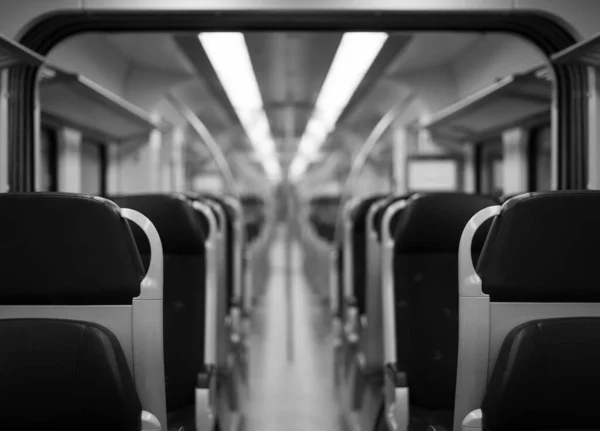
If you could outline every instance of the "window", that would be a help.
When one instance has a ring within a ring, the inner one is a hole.
[[[478,143],[476,147],[476,164],[477,168],[476,183],[476,192],[484,194],[490,194],[499,196],[503,194],[503,143],[501,137],[497,137]]]
[[[41,130],[40,141],[40,172],[41,176],[40,191],[57,191],[58,187],[58,147],[56,130],[46,126],[43,126]]]
[[[408,160],[408,189],[412,191],[453,191],[459,189],[458,178],[458,164],[455,159],[441,158],[413,158]]]
[[[551,177],[552,173],[551,166],[551,128],[548,124],[533,130],[530,142],[529,164],[531,189],[535,191],[546,191],[551,190]]]
[[[102,195],[105,193],[105,168],[106,164],[105,155],[106,150],[103,144],[84,138],[81,143],[81,191],[83,194]]]

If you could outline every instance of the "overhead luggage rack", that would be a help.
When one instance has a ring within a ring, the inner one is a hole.
[[[3,69],[15,66],[20,64],[37,65],[45,64],[45,58],[37,53],[14,41],[0,34],[0,69]]]
[[[555,64],[580,63],[589,66],[596,67],[600,67],[600,33],[591,38],[577,43],[566,49],[555,54],[551,57],[551,61]]]
[[[164,123],[155,122],[147,112],[85,77],[79,74],[66,71],[49,65],[41,72],[40,95],[42,110],[45,115],[59,120],[64,124],[71,125],[79,130],[91,132],[113,142],[121,142],[145,137],[154,129],[167,130],[168,126]]]
[[[515,125],[530,122],[534,122],[549,115],[552,98],[552,86],[547,67],[537,67],[526,72],[515,74],[505,78],[490,86],[443,109],[433,116],[430,122],[422,126],[438,138],[456,142],[474,142],[498,133]]]

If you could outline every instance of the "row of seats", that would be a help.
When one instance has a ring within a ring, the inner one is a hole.
[[[596,216],[600,213],[600,192],[560,192],[522,194],[499,202],[490,197],[461,193],[433,193],[398,196],[375,196],[345,203],[343,240],[332,251],[332,292],[334,317],[336,382],[345,426],[368,430],[410,429],[415,431],[485,429],[489,431],[595,428],[598,416],[591,406],[595,399],[591,390],[600,380],[595,364],[600,351],[596,329],[600,327],[599,297],[592,250],[600,237]]]
[[[150,430],[159,429],[191,430],[236,429],[241,413],[240,399],[247,384],[247,365],[245,321],[249,318],[243,272],[252,262],[244,262],[246,245],[241,203],[232,198],[203,195],[157,194],[103,198],[63,193],[0,193],[0,272],[5,276],[0,296],[0,397],[3,408],[0,429],[45,430],[92,429]]]

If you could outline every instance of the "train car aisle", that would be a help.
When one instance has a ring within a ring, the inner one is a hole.
[[[293,307],[291,328],[288,325],[287,292],[285,268],[285,227],[281,227],[270,251],[272,271],[265,295],[256,309],[251,340],[250,363],[250,397],[246,418],[245,431],[280,431],[337,430],[337,407],[334,400],[332,366],[331,337],[328,318],[304,279],[301,267],[301,248],[295,243],[292,248],[292,301]],[[293,358],[288,360],[288,329],[291,329]]]

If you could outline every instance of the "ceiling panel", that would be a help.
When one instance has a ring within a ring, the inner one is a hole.
[[[299,137],[304,130],[342,36],[341,33],[268,32],[267,32],[245,34],[247,44],[273,135],[277,138],[286,136],[286,128],[291,128],[294,136]],[[290,115],[293,120],[289,125]]]

